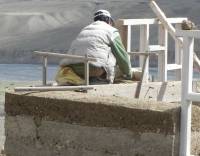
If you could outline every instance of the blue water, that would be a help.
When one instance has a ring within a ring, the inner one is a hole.
[[[39,65],[33,64],[0,64],[0,81],[35,81],[42,80],[42,65],[38,64]],[[55,75],[58,68],[58,65],[48,65],[47,78],[48,82],[50,79],[50,81],[54,80]],[[150,76],[151,74],[156,81],[157,78],[157,68],[150,68]],[[172,71],[168,72],[168,78],[169,80],[173,80],[174,78],[174,73],[175,72]],[[200,79],[200,73],[198,72],[194,72],[194,78],[196,79]]]
[[[42,65],[38,64],[39,65],[31,64],[0,64],[0,81],[35,81],[42,80]],[[58,67],[57,65],[48,65],[47,78],[47,80],[54,80],[55,74]]]

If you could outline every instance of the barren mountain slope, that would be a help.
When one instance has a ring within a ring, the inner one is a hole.
[[[35,57],[31,55],[31,52],[35,50],[40,50],[63,51],[68,49],[72,40],[73,40],[82,27],[88,24],[92,21],[94,11],[100,9],[109,9],[115,19],[122,18],[144,18],[155,17],[148,5],[148,0],[0,0],[0,55],[1,53],[0,63],[28,63],[35,62]],[[198,0],[159,0],[157,1],[168,17],[188,17],[198,23],[200,20],[199,14],[200,4]]]

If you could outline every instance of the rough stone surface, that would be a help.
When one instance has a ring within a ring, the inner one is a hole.
[[[5,126],[6,135],[5,152],[8,156],[61,156],[137,156],[178,156],[179,146],[179,127],[180,105],[175,103],[170,103],[138,100],[133,98],[129,98],[114,96],[100,96],[83,93],[65,91],[67,92],[46,92],[24,93],[14,93],[12,92],[6,93],[5,110],[6,111]],[[199,106],[193,105],[192,128],[192,154],[199,155],[200,151],[199,145],[200,143],[200,110]]]
[[[92,96],[88,94],[71,92],[45,92],[41,93],[32,93],[28,95],[20,94],[6,93],[5,110],[8,115],[30,115],[35,117],[38,121],[42,119],[49,120],[53,120],[65,122],[70,123],[77,123],[82,125],[93,126],[97,126],[122,128],[126,128],[138,133],[147,132],[157,132],[165,134],[174,134],[174,123],[176,128],[179,122],[178,119],[178,113],[179,109],[176,104],[173,105],[161,102],[159,103],[153,101],[149,101],[145,102],[141,100],[137,100],[133,98],[114,97]]]
[[[35,125],[33,117],[23,116],[7,116],[6,124],[6,128],[10,129],[6,136],[7,137],[5,146],[5,150],[7,155],[32,156],[45,156],[50,155],[55,156],[59,155],[66,156],[64,155],[71,156],[121,156],[144,156],[149,155],[147,156],[163,155],[164,152],[166,156],[173,154],[177,155],[178,151],[177,144],[178,139],[173,135],[167,135],[156,133],[135,133],[129,130],[121,128],[94,127],[75,125],[77,124],[69,124],[61,122],[49,121],[42,121],[39,127]],[[26,126],[28,130],[23,130]]]

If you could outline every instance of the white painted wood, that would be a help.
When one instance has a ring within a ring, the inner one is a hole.
[[[84,65],[85,67],[85,75],[84,73],[85,79],[85,84],[88,85],[89,85],[89,62],[87,61],[85,61]],[[88,55],[86,55],[85,58],[87,60],[88,59]]]
[[[146,55],[144,57],[142,69],[142,74],[141,79],[137,86],[135,94],[135,98],[139,98],[140,96],[141,89],[143,82],[148,82],[148,75],[145,75],[149,73],[148,72],[147,70],[149,70],[149,66],[147,66],[148,62],[146,61],[149,61],[149,57],[150,56]]]
[[[179,155],[182,156],[188,156],[190,155],[191,137],[191,106],[192,102],[186,98],[188,98],[188,93],[192,92],[192,87],[193,69],[192,71],[193,63],[193,58],[194,38],[188,37],[184,37],[183,42],[184,40],[183,49],[183,58],[182,81],[182,89],[181,98],[181,120],[180,139],[180,148]]]
[[[145,25],[140,25],[140,43],[139,41],[140,47],[139,48],[140,52],[146,52],[146,46],[145,48],[146,41],[145,35],[146,36],[145,32],[146,34],[145,29]],[[139,59],[139,67],[142,68],[144,57],[145,56],[140,56]]]
[[[164,44],[164,46],[158,45],[149,45],[148,47],[148,51],[152,52],[153,51],[164,51],[166,48]],[[165,38],[168,36],[164,37],[166,36],[162,36],[159,38],[163,37],[161,38],[165,37]],[[164,33],[163,35],[165,35]],[[163,39],[162,38],[162,40],[163,40]]]
[[[193,53],[193,55],[194,61],[196,66],[200,68],[200,61],[196,54],[197,53]]]
[[[17,87],[13,89],[17,92],[20,91],[63,91],[78,90],[86,90],[93,89],[93,87],[91,86],[43,86],[39,87]]]
[[[52,57],[64,58],[73,59],[78,59],[82,60],[85,64],[85,81],[86,85],[89,85],[89,61],[96,61],[96,59],[91,57],[86,56],[84,57],[85,56],[71,55],[67,54],[63,54],[48,52],[35,51],[34,53],[38,55],[43,57],[43,85],[46,85],[47,75],[47,56]]]
[[[151,0],[150,2],[150,6],[151,8],[154,12],[158,18],[164,26],[168,31],[175,41],[177,41],[182,47],[182,41],[181,39],[176,37],[175,29],[172,25],[172,24],[167,21],[167,17],[165,15],[163,11],[162,13],[162,11],[156,3],[155,1]]]
[[[162,53],[159,53],[158,60],[158,81],[166,82],[167,80],[167,58],[168,42],[168,33],[164,26],[163,25],[159,25],[158,32],[158,43],[160,47],[161,48],[159,48]]]
[[[156,52],[128,52],[129,55],[158,55],[158,53]]]
[[[181,37],[179,36],[183,37],[185,36],[189,37],[200,38],[200,30],[176,30],[176,36],[177,36]]]
[[[191,101],[200,102],[200,93],[196,93],[192,92],[193,93],[188,93],[187,98],[187,99]]]
[[[43,85],[46,85],[47,81],[47,65],[48,67],[47,63],[48,64],[47,60],[47,56],[43,56],[43,68],[42,79]]]
[[[85,60],[92,61],[96,61],[96,58],[89,57],[85,58],[85,56],[73,55],[68,54],[64,54],[49,52],[35,51],[34,52],[35,54],[41,56],[48,56],[53,57],[64,58],[75,59],[79,59],[85,61]]]
[[[176,30],[176,36],[177,36],[181,37],[179,36],[188,37],[200,38],[200,30]],[[194,62],[196,66],[200,69],[200,60],[197,56],[195,52],[194,51],[193,56]]]
[[[182,65],[182,58],[183,48],[179,45],[178,41],[175,41],[175,64],[180,65]],[[175,76],[176,80],[181,80],[181,67],[180,69],[175,71]],[[181,30],[182,28],[181,29],[181,24],[175,24],[175,29],[177,30]],[[181,38],[180,38],[181,40],[183,39]]]
[[[150,24],[148,25],[155,24],[161,24],[161,23],[157,18],[153,18],[151,19],[120,19],[118,20],[121,25],[141,25]],[[174,22],[174,24],[177,23],[181,23],[185,20],[186,20],[188,19],[184,17],[182,18],[167,18],[167,20],[168,22],[173,24]]]
[[[182,69],[182,65],[176,64],[167,64],[167,70],[175,70]]]
[[[180,147],[179,156],[188,156],[190,155],[191,137],[190,139],[191,135],[191,101],[184,100],[180,103],[183,105],[185,105],[181,107],[181,125],[180,134],[181,132],[180,137]]]
[[[130,52],[131,50],[131,27],[132,26],[128,25],[127,30],[127,52]]]
[[[141,25],[140,28],[140,52],[148,52],[149,38],[149,25]],[[144,70],[145,73],[143,73],[144,75],[144,82],[148,82],[149,74],[149,57],[145,58],[144,56],[140,56],[139,60],[140,64],[140,66],[142,69],[144,64],[145,65]],[[145,59],[145,64],[144,62]]]
[[[128,25],[127,28],[127,37],[126,42],[127,40],[126,45],[127,43],[126,47],[127,47],[126,51],[129,52],[131,51],[131,25]],[[131,55],[128,55],[130,61],[131,63]]]
[[[147,83],[148,82],[149,74],[149,55],[145,55],[144,58],[144,60],[142,68],[142,74],[141,85],[143,82]]]
[[[159,19],[164,26],[168,31],[172,37],[173,37],[176,42],[177,40],[177,44],[179,44],[182,48],[183,46],[183,42],[182,38],[178,38],[176,34],[175,28],[173,27],[171,23],[168,22],[166,17],[165,15],[156,3],[155,1],[151,0],[150,3],[150,5],[152,9]],[[177,33],[178,34],[180,35],[178,36],[187,36],[191,37],[200,38],[200,30],[195,30],[191,31],[191,30],[186,31],[176,30],[181,32]],[[198,66],[200,69],[200,63],[199,65],[200,59],[199,61],[198,57],[194,57],[194,61]]]
[[[177,43],[178,44],[182,47],[183,47],[183,42],[182,38],[178,38],[176,34],[175,29],[168,21],[167,23],[167,19],[165,15],[162,11],[158,6],[155,1],[151,0],[153,1],[150,1],[150,5],[152,9],[162,23],[174,39]],[[181,31],[179,29],[180,33],[176,33],[180,35],[178,36],[187,36],[191,37],[200,38],[200,32],[199,30],[195,30],[191,31],[191,30],[186,31]],[[200,59],[199,61],[198,57],[194,57],[194,60],[195,62],[198,66],[200,69],[200,64],[197,63],[200,62]]]
[[[176,47],[176,51],[178,51],[178,44],[179,46],[180,47],[182,47],[182,39],[176,37],[175,30],[171,23],[179,23],[179,27],[183,20],[187,20],[187,18],[180,18],[176,19],[176,18],[171,19],[167,18],[166,17],[165,15],[157,5],[154,1],[152,5],[156,13],[159,15],[160,15],[159,20],[155,19],[124,19],[120,20],[122,25],[127,25],[127,32],[131,30],[128,27],[130,27],[130,25],[139,25],[148,23],[148,25],[151,24],[158,24],[164,21],[164,25],[169,31],[172,36],[175,40],[177,46]],[[166,66],[167,58],[167,48],[166,46],[166,50],[164,46],[156,47],[156,45],[151,45],[148,50],[151,51],[155,51],[160,50],[160,56],[158,60],[160,60],[160,62],[164,62],[164,66],[162,63],[161,65],[163,66],[159,66],[159,80],[163,81],[167,81],[167,70]],[[175,65],[174,69],[176,69],[176,75],[177,75],[176,78],[178,81],[181,77],[181,70],[181,66],[177,67],[177,65]],[[141,40],[143,40],[141,36],[144,35],[141,33],[142,31],[142,26],[140,26],[140,46],[141,47],[143,46],[141,42]],[[180,58],[181,55],[179,53],[179,57],[177,53],[175,64],[182,64],[180,62],[180,60],[178,63],[178,57]],[[144,57],[141,56],[140,59],[140,66],[141,68],[144,63],[143,62]],[[195,62],[199,62],[199,64],[197,63],[199,66],[200,68],[200,59],[199,61],[198,57],[194,57]],[[130,42],[128,42],[126,47],[130,47]],[[129,38],[128,32],[127,36],[127,40],[131,41]],[[170,64],[169,69],[172,70],[173,69],[171,65]],[[164,52],[164,54],[161,53],[162,49]],[[183,48],[179,48],[179,51],[181,51],[181,49]],[[128,48],[128,51],[130,51],[130,48]],[[167,41],[167,36],[166,39],[165,41]],[[132,55],[134,55],[133,52]],[[158,21],[160,20],[161,22]]]

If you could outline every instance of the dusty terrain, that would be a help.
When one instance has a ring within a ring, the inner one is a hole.
[[[148,0],[135,0],[133,1],[127,0],[66,0],[5,0],[0,0],[0,36],[1,34],[0,43],[0,63],[34,63],[39,61],[30,53],[35,50],[43,50],[58,51],[62,52],[68,49],[72,40],[73,40],[82,27],[88,24],[92,21],[94,11],[101,9],[109,9],[115,19],[122,18],[150,18],[155,16],[148,5]],[[199,11],[200,8],[199,1],[195,0],[175,0],[171,1],[161,0],[157,0],[158,4],[165,12],[168,17],[188,17],[198,24],[200,20]],[[155,37],[155,34],[151,35]]]

